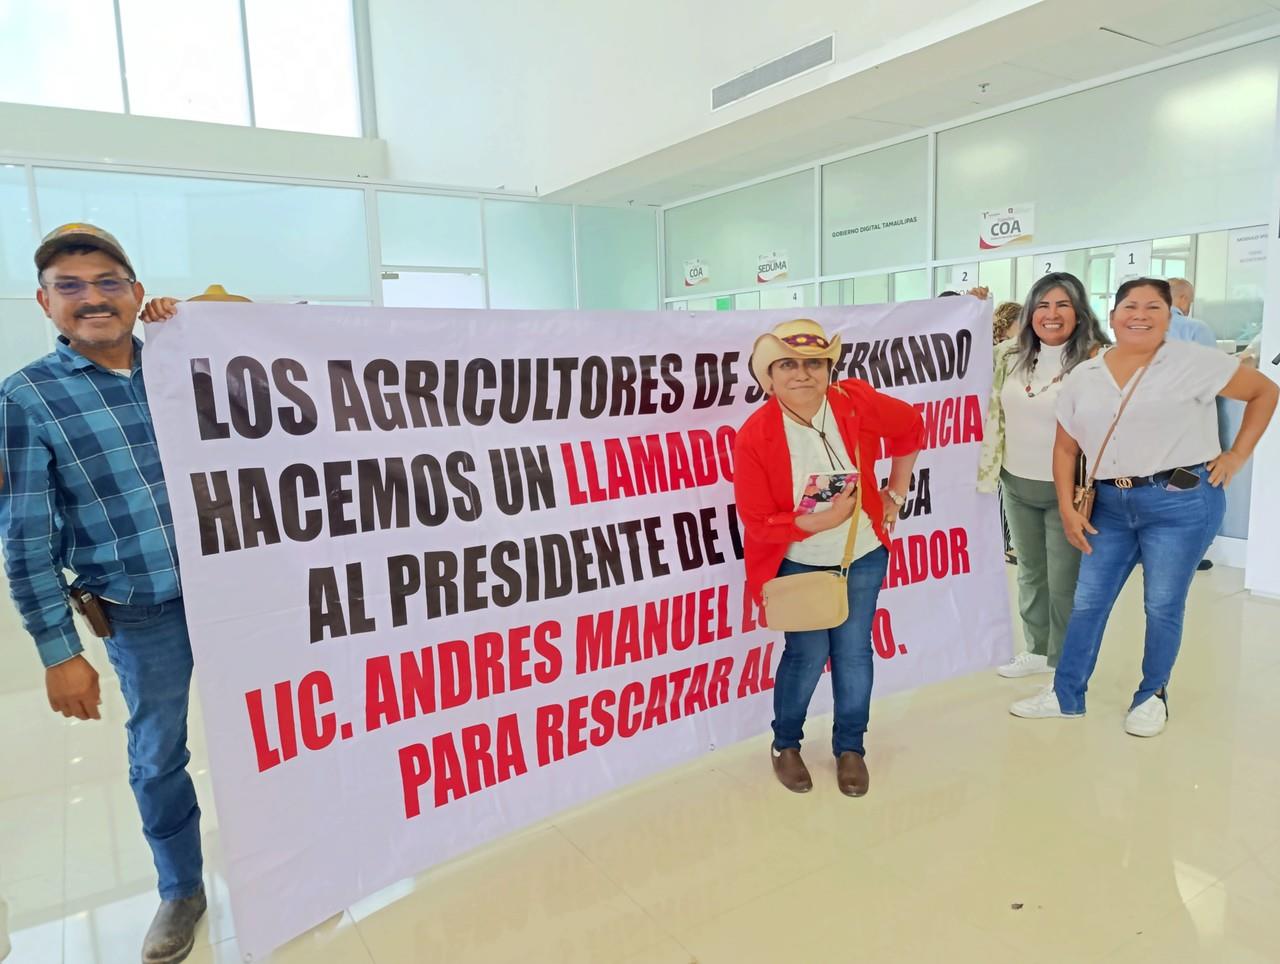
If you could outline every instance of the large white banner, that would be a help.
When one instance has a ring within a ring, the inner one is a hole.
[[[760,628],[745,595],[732,487],[734,433],[761,399],[746,364],[753,338],[795,312],[669,313],[442,311],[200,303],[149,331],[145,371],[173,509],[233,911],[241,949],[258,956],[375,890],[515,829],[664,768],[767,730],[781,635]],[[928,437],[898,531],[874,632],[879,694],[993,665],[1012,649],[997,506],[974,489],[984,407],[991,379],[990,306],[967,298],[807,311],[846,342],[840,370],[918,406]],[[811,712],[830,709],[830,687],[823,682]]]

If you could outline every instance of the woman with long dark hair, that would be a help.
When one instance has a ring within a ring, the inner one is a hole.
[[[985,429],[978,484],[981,491],[1001,491],[1002,504],[1018,566],[1019,608],[1028,649],[997,669],[1002,677],[1020,677],[1049,672],[1056,667],[1071,610],[1081,553],[1065,540],[1053,478],[1052,456],[1057,425],[1055,405],[1064,377],[1109,341],[1090,306],[1085,288],[1073,274],[1059,272],[1046,275],[1034,284],[1024,304],[1020,331],[996,347],[994,380]]]

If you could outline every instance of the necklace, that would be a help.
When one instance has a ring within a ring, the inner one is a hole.
[[[779,404],[799,423],[817,432],[822,442],[830,464],[833,470],[842,470],[838,458],[831,443],[828,439],[825,430],[826,420],[829,407],[824,400],[822,409],[823,415],[821,428],[812,424],[812,420],[802,417],[779,399]]]
[[[1037,391],[1033,391],[1031,385],[1039,355],[1037,351],[1036,357],[1032,359],[1024,386],[1027,398],[1034,398],[1042,394],[1047,391],[1062,380],[1066,374],[1065,370],[1061,372],[1047,384]]]

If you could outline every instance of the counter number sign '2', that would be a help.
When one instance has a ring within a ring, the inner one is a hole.
[[[979,246],[981,250],[993,250],[1013,243],[1031,241],[1034,230],[1034,204],[1024,204],[982,211],[981,218]]]

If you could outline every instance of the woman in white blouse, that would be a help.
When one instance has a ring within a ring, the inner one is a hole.
[[[1125,730],[1134,736],[1156,736],[1167,723],[1167,686],[1180,646],[1187,593],[1197,566],[1219,529],[1225,512],[1225,488],[1253,452],[1274,411],[1280,391],[1273,382],[1222,352],[1192,343],[1167,341],[1172,296],[1167,281],[1137,278],[1121,286],[1111,315],[1116,347],[1080,365],[1064,385],[1057,404],[1059,424],[1053,467],[1065,535],[1084,553],[1072,613],[1053,685],[1011,707],[1012,714],[1028,718],[1084,716],[1086,691],[1113,603],[1136,564],[1143,564],[1146,631],[1141,680],[1126,717]],[[1075,462],[1081,448],[1092,459],[1102,452],[1096,466],[1097,494],[1091,521],[1072,508]],[[1222,452],[1218,438],[1215,398],[1220,395],[1247,403],[1240,429],[1230,449]],[[1116,417],[1126,395],[1128,406]]]
[[[1109,342],[1090,306],[1083,284],[1073,275],[1059,272],[1045,275],[1032,287],[1021,313],[1025,320],[1016,336],[996,346],[993,389],[986,420],[978,486],[980,491],[995,492],[999,483],[1002,505],[1017,559],[1019,608],[1028,649],[997,669],[1002,677],[1020,677],[1055,671],[1071,611],[1081,555],[1065,538],[1054,485],[1052,461],[1057,425],[1055,405],[1066,374]]]

